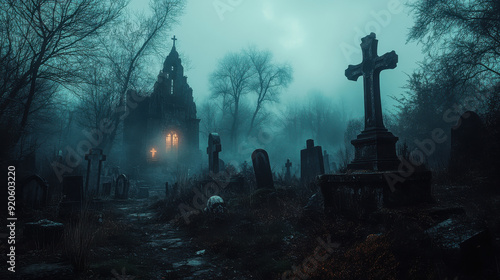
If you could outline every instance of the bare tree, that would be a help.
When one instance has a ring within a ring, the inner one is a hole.
[[[459,74],[459,83],[481,75],[484,79],[490,79],[490,86],[494,85],[500,78],[500,5],[499,1],[483,0],[461,1],[443,0],[441,1],[414,1],[410,5],[416,16],[416,21],[409,34],[409,40],[419,41],[423,44],[433,61],[451,61],[454,68],[454,72]]]
[[[250,123],[247,136],[250,135],[254,128],[255,120],[265,103],[278,101],[278,97],[282,90],[288,87],[292,80],[292,69],[288,64],[279,65],[272,62],[272,53],[269,51],[260,51],[250,47],[246,52],[253,66],[254,76],[251,86],[251,90],[256,94],[257,98],[254,111]]]
[[[47,91],[38,91],[39,85],[43,80],[67,86],[78,81],[82,70],[82,62],[96,50],[97,44],[96,39],[107,25],[118,17],[125,4],[124,1],[110,1],[90,0],[46,1],[42,0],[24,1],[5,0],[0,3],[1,44],[0,49],[2,76],[0,87],[0,119],[3,124],[5,119],[11,118],[12,106],[20,105],[22,109],[17,117],[18,121],[11,127],[2,127],[10,136],[1,148],[8,149],[17,143],[27,126],[34,102],[38,94]]]
[[[216,71],[212,73],[210,82],[212,94],[215,97],[222,97],[223,107],[228,109],[232,118],[232,122],[230,130],[230,135],[231,147],[235,150],[240,121],[240,102],[243,96],[249,92],[251,88],[252,78],[254,74],[252,70],[252,65],[250,59],[243,53],[229,53],[220,61]]]

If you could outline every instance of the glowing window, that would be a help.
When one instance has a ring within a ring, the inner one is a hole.
[[[173,149],[177,149],[178,147],[178,135],[175,133],[168,133],[166,137],[166,148],[167,152],[172,150]]]

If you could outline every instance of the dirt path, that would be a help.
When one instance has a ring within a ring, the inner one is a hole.
[[[126,231],[116,236],[116,241],[111,236],[109,246],[99,247],[102,265],[106,267],[105,263],[114,259],[114,269],[113,274],[116,279],[128,279],[124,275],[138,276],[135,279],[251,279],[232,269],[227,260],[218,260],[213,256],[207,254],[205,248],[198,248],[191,238],[181,230],[174,227],[169,223],[160,223],[156,221],[152,210],[147,207],[153,201],[144,200],[113,201],[107,208],[113,211],[118,218],[116,222],[126,225]],[[119,263],[123,263],[124,272],[116,268]]]

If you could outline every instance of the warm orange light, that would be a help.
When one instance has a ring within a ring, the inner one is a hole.
[[[157,152],[153,147],[150,151],[152,155],[152,159],[153,158],[155,157],[155,153]]]
[[[173,136],[172,146],[175,147],[179,146],[178,145],[178,138],[177,134],[174,133]]]
[[[171,147],[172,139],[172,137],[170,133],[168,135],[167,133],[166,140],[166,150],[169,151]]]

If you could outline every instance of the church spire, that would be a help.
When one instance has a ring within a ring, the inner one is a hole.
[[[172,49],[175,49],[175,42],[177,39],[175,35],[171,38],[173,42],[173,46]]]

